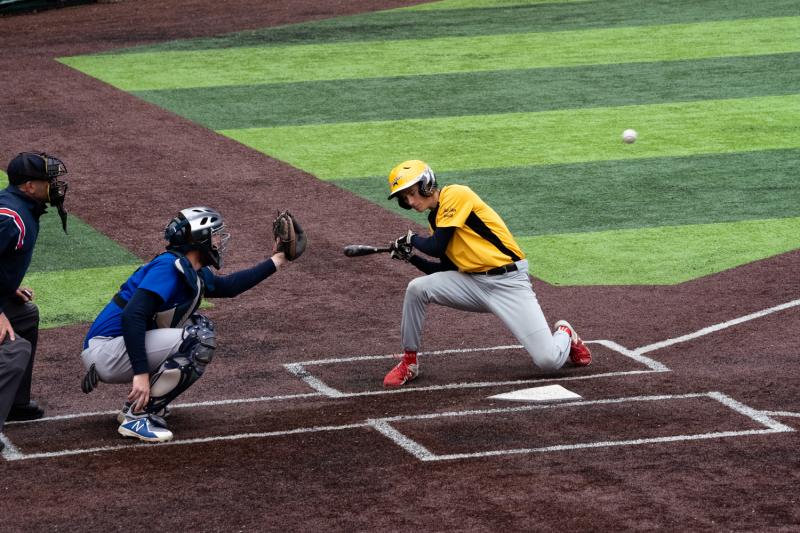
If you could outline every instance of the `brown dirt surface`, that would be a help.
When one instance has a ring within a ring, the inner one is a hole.
[[[222,344],[207,375],[182,397],[171,418],[176,444],[140,445],[119,438],[111,411],[120,406],[126,387],[102,385],[90,395],[80,393],[80,346],[87,324],[42,331],[33,394],[48,407],[47,420],[6,426],[6,436],[30,459],[0,462],[0,528],[4,531],[122,530],[279,531],[344,530],[420,531],[589,530],[793,531],[798,528],[800,378],[797,367],[799,317],[796,306],[658,348],[651,345],[798,299],[800,250],[672,287],[557,287],[534,281],[547,319],[569,318],[587,340],[607,339],[617,344],[592,344],[596,361],[586,369],[568,368],[551,377],[536,373],[521,350],[464,350],[517,344],[494,317],[431,308],[425,328],[426,350],[462,350],[422,358],[422,376],[405,390],[384,394],[380,380],[395,361],[386,356],[399,348],[399,320],[404,288],[417,271],[382,255],[348,260],[340,251],[347,242],[383,243],[406,230],[408,221],[294,168],[57,63],[56,57],[329,17],[408,4],[400,1],[141,0],[98,4],[1,18],[0,159],[6,161],[21,150],[40,149],[60,155],[71,169],[70,211],[144,259],[159,251],[162,226],[180,207],[209,203],[225,213],[234,238],[226,272],[247,266],[269,254],[269,219],[282,207],[298,215],[311,238],[307,255],[241,297],[217,303],[208,313],[217,325]],[[581,403],[531,405],[487,399],[492,394],[545,384],[560,384],[583,396]],[[621,352],[651,346],[643,361]],[[324,393],[309,386],[316,378],[331,388]],[[648,360],[662,365],[669,371],[654,371]],[[82,453],[46,456],[67,449]]]

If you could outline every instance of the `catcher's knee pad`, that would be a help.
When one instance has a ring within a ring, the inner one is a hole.
[[[193,323],[184,329],[183,340],[177,353],[169,357],[151,377],[151,398],[146,409],[147,413],[157,413],[188,388],[203,375],[206,365],[211,362],[216,346],[216,340],[213,325],[209,320],[199,314],[192,318]]]
[[[216,340],[213,323],[203,315],[196,314],[191,317],[192,323],[184,328],[183,337],[183,341],[177,353],[185,355],[203,367],[212,361],[216,346]]]

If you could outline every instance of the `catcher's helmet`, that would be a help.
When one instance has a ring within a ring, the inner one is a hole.
[[[401,163],[393,168],[389,175],[388,180],[390,191],[389,199],[397,197],[399,205],[405,209],[410,209],[410,207],[398,193],[416,184],[418,184],[420,194],[424,196],[430,196],[436,187],[436,179],[432,170],[425,162],[418,160],[411,160]]]
[[[183,253],[194,249],[202,251],[205,260],[217,269],[221,268],[223,261],[222,256],[225,250],[229,236],[229,234],[223,232],[225,225],[222,215],[212,208],[199,206],[181,210],[167,225],[164,231],[164,237],[168,242],[167,249]]]

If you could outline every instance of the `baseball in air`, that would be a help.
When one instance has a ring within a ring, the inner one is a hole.
[[[622,134],[622,138],[625,143],[630,144],[635,142],[638,136],[637,132],[633,129],[626,129]]]

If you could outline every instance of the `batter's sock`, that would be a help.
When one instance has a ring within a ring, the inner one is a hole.
[[[415,351],[405,350],[403,357],[403,361],[407,364],[417,364],[417,352]]]

